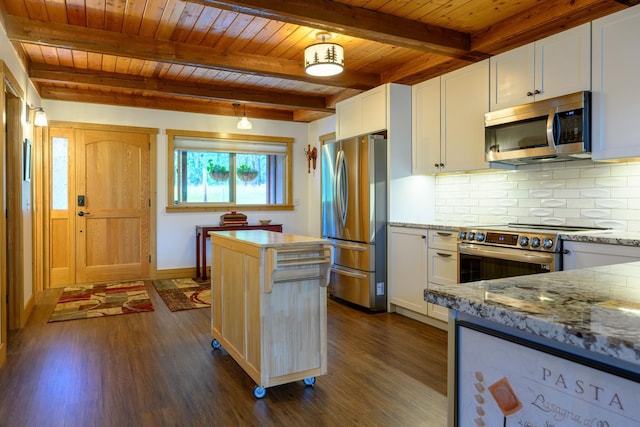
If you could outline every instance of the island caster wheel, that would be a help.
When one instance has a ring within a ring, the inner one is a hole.
[[[263,398],[266,394],[266,389],[262,387],[256,385],[254,388],[253,393],[256,398],[259,399]]]
[[[211,343],[211,346],[215,349],[219,349],[221,346],[220,342],[216,339],[213,339]]]
[[[314,377],[307,377],[309,378],[304,378],[303,383],[308,386],[312,386],[315,384],[316,380],[316,378]]]

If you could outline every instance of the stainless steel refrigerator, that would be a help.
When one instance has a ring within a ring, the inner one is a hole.
[[[367,135],[325,144],[322,149],[322,231],[323,237],[331,240],[336,248],[329,287],[330,296],[358,305],[373,311],[386,310],[386,254],[387,141],[383,135]]]

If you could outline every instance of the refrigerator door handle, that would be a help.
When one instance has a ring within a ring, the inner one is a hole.
[[[337,274],[360,279],[366,279],[368,275],[351,270],[345,270],[334,266],[334,267],[331,268],[331,271]]]
[[[343,150],[341,150],[337,153],[336,162],[336,186],[335,191],[338,217],[343,228],[346,224],[348,200],[348,177],[346,169],[346,161]]]

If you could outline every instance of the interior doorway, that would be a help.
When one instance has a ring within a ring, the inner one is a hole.
[[[48,221],[48,269],[49,287],[58,287],[76,284],[123,280],[149,279],[155,270],[155,217],[155,192],[154,171],[156,129],[146,129],[108,126],[70,125],[59,126],[53,122],[49,128],[45,162],[49,167],[46,204]]]

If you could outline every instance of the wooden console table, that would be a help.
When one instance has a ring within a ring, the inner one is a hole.
[[[216,225],[196,225],[196,277],[203,280],[207,279],[206,262],[206,240],[209,236],[208,232],[215,231],[244,230],[265,230],[269,231],[282,232],[282,224],[269,224],[265,225],[259,224],[253,225],[228,225],[224,226]]]

